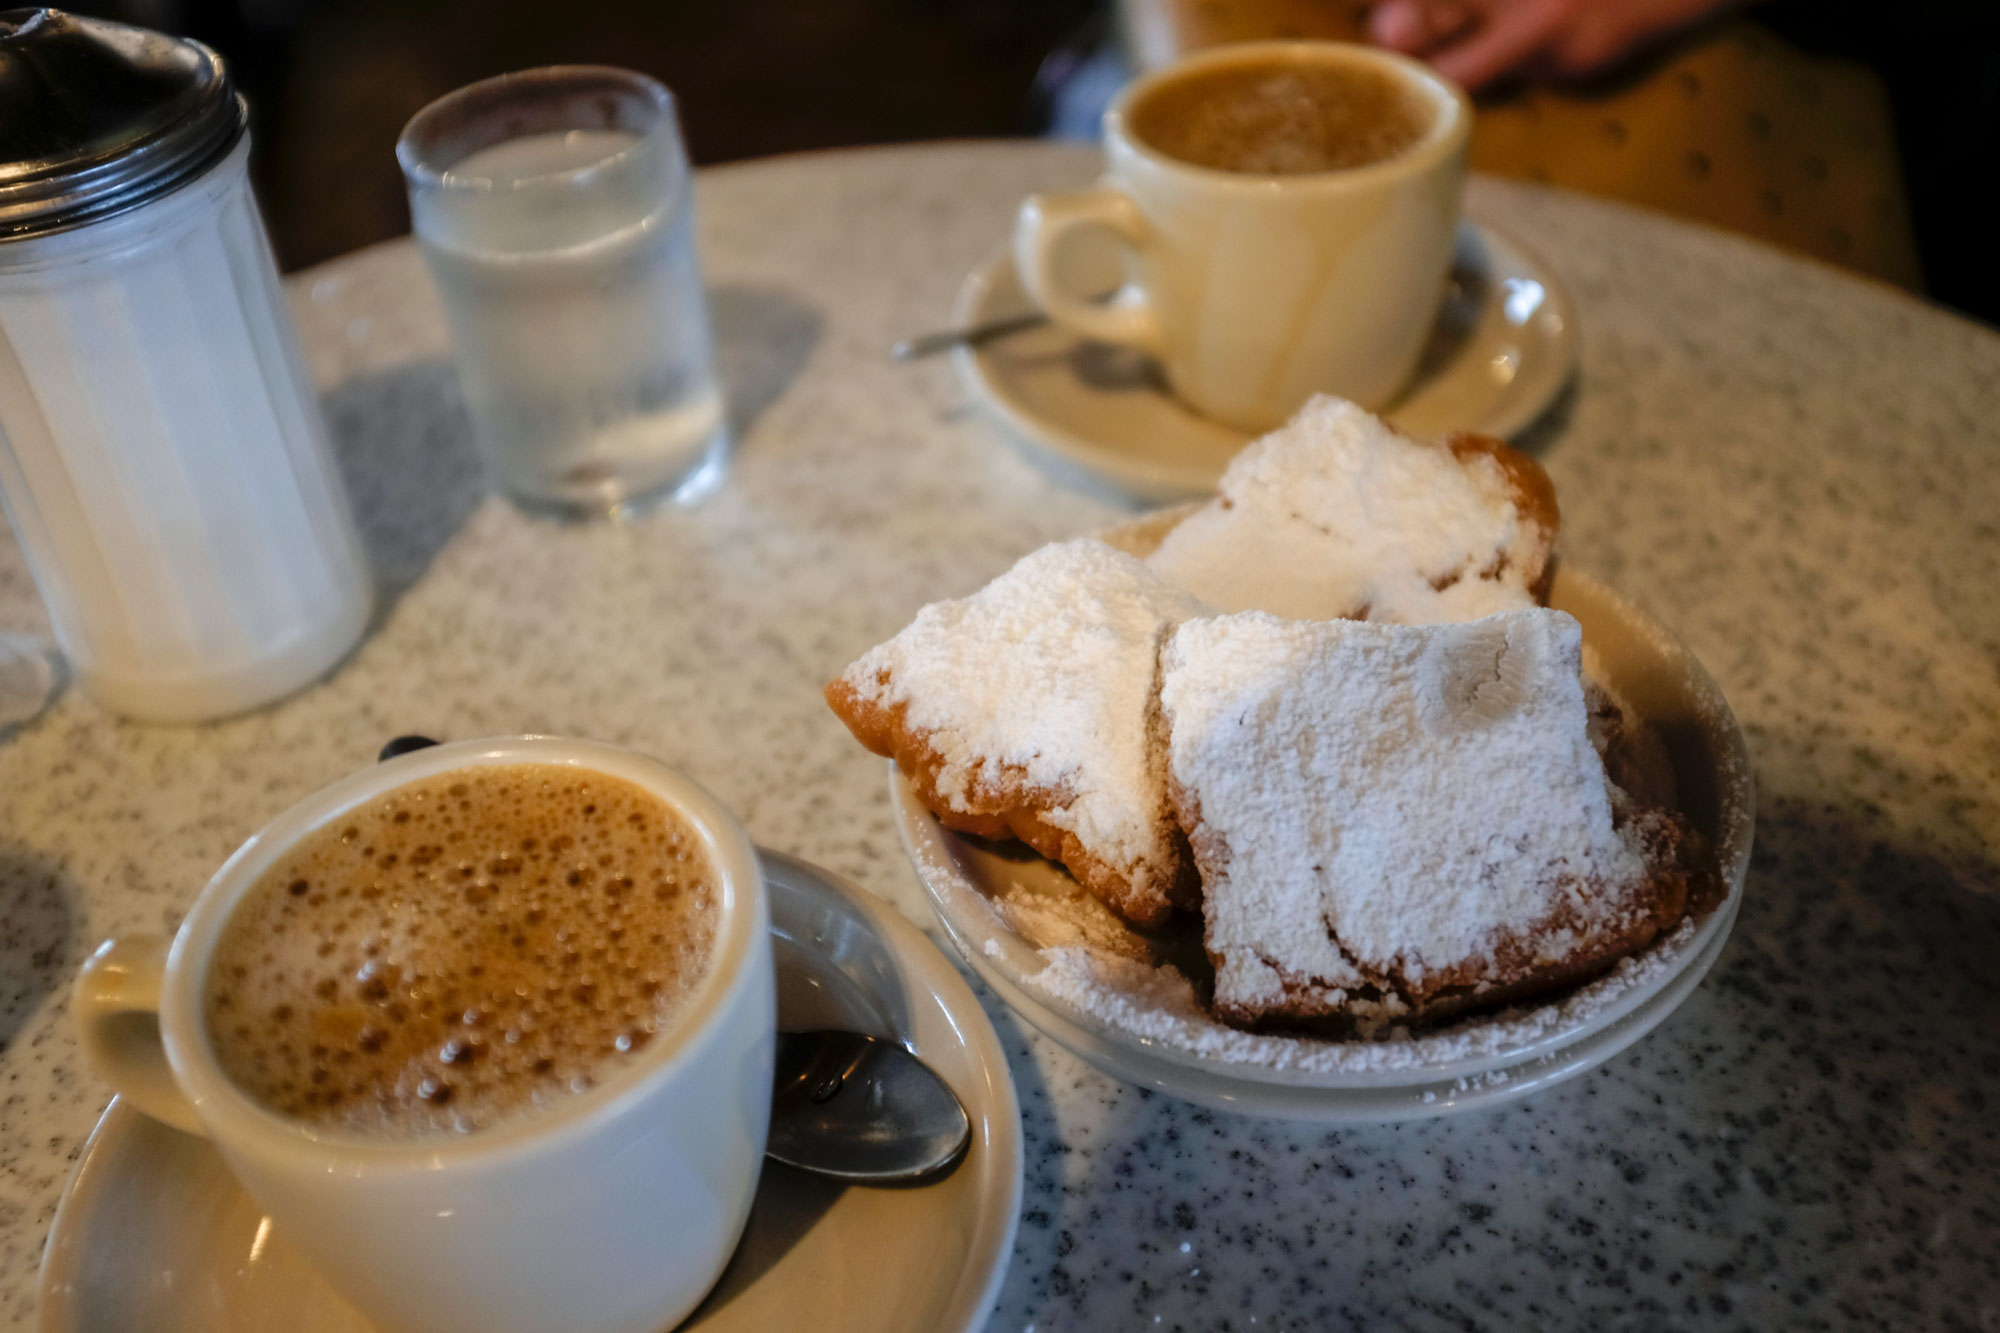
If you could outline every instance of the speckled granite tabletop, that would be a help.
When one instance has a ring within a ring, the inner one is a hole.
[[[1411,1125],[1330,1131],[1203,1112],[1101,1077],[988,1000],[1021,1092],[1028,1160],[1023,1222],[992,1329],[2000,1328],[2000,338],[1895,293],[1733,238],[1570,196],[1479,181],[1469,207],[1554,262],[1578,298],[1584,334],[1580,382],[1530,438],[1561,491],[1566,554],[1674,624],[1722,683],[1751,739],[1762,791],[1757,853],[1735,938],[1705,985],[1653,1035],[1592,1073],[1497,1110]],[[90,947],[109,932],[169,927],[236,843],[296,798],[368,760],[388,735],[548,731],[623,741],[689,770],[738,810],[757,839],[847,874],[932,926],[893,832],[880,770],[820,704],[821,683],[930,599],[971,590],[1034,545],[1103,525],[1114,511],[1047,478],[974,413],[943,361],[894,367],[883,348],[942,319],[962,275],[1001,236],[1022,193],[1089,177],[1095,157],[1077,149],[1001,143],[806,156],[711,171],[701,179],[702,245],[743,442],[731,484],[703,508],[622,527],[563,528],[525,519],[483,491],[433,297],[408,244],[381,246],[298,276],[292,289],[358,510],[387,588],[378,625],[335,676],[274,710],[214,727],[171,729],[117,723],[75,692],[0,744],[0,1321],[32,1326],[35,1267],[64,1179],[108,1096],[70,1037],[63,987]],[[18,555],[0,545],[0,628],[37,629],[41,615]]]

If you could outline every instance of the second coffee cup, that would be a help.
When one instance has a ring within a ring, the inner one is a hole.
[[[524,736],[428,747],[353,775],[284,813],[235,853],[198,898],[174,940],[123,938],[101,948],[78,979],[72,1003],[85,1052],[121,1093],[149,1115],[208,1138],[255,1201],[352,1303],[387,1329],[652,1333],[686,1316],[720,1274],[746,1221],[766,1142],[775,1037],[773,964],[762,870],[742,827],[703,789],[648,758],[607,745]]]
[[[1275,428],[1315,393],[1332,393],[1379,410],[1408,384],[1435,321],[1454,246],[1472,111],[1463,92],[1417,62],[1370,48],[1331,43],[1275,42],[1236,45],[1203,54],[1138,80],[1116,99],[1103,118],[1107,171],[1100,184],[1082,191],[1032,196],[1022,206],[1014,241],[1017,269],[1028,293],[1052,319],[1088,337],[1138,348],[1158,357],[1177,396],[1205,415],[1252,432]],[[1109,229],[1127,253],[1127,286],[1110,301],[1065,286],[1061,251],[1078,228]]]

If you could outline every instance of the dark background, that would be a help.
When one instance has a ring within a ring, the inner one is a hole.
[[[200,38],[224,54],[252,103],[256,181],[282,268],[295,269],[407,231],[408,217],[392,147],[402,124],[421,106],[455,87],[502,72],[551,63],[606,63],[644,70],[676,91],[691,155],[699,165],[826,147],[944,138],[1039,134],[1048,125],[1051,92],[1080,61],[1112,40],[1111,0],[572,0],[562,5],[515,0],[85,0],[70,9]],[[1875,67],[1888,84],[1928,288],[1933,297],[1991,323],[2000,323],[2000,257],[1996,257],[1992,178],[2000,169],[2000,0],[1781,0],[1750,11],[1802,47],[1853,56]]]
[[[251,103],[255,178],[281,267],[295,269],[408,230],[408,216],[393,150],[401,125],[427,102],[461,85],[505,71],[556,63],[613,63],[651,74],[675,91],[691,156],[704,164],[817,148],[947,137],[1033,135],[1045,125],[1048,108],[1035,83],[1044,63],[1090,43],[1100,27],[1096,0],[578,0],[557,4],[510,0],[112,0],[67,8],[199,38],[222,53]]]

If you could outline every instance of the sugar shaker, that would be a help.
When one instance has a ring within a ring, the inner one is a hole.
[[[272,702],[317,678],[353,648],[369,618],[372,584],[248,181],[246,112],[221,59],[203,44],[45,8],[0,11],[0,500],[75,677],[102,706],[139,719],[195,722]]]

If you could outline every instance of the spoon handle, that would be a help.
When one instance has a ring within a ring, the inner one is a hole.
[[[1039,312],[1030,312],[956,329],[931,332],[901,340],[892,346],[889,353],[891,360],[901,363],[921,359],[957,346],[976,346],[990,340],[1047,323],[1047,316]]]

